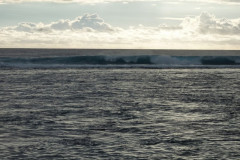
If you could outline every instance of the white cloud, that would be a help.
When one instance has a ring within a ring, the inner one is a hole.
[[[91,15],[87,14],[84,15],[72,20],[61,20],[47,24],[39,23],[22,23],[16,26],[12,26],[3,28],[0,28],[0,40],[1,42],[0,47],[24,47],[63,48],[61,47],[68,48],[151,48],[190,49],[240,49],[240,19],[222,19],[216,18],[214,15],[204,12],[200,15],[195,17],[185,17],[180,24],[176,26],[162,25],[154,27],[147,27],[142,25],[130,27],[125,29],[114,27],[107,23],[96,14]]]
[[[101,3],[116,2],[122,2],[126,4],[127,2],[142,1],[147,1],[145,0],[0,0],[0,4],[3,3],[3,4],[6,3],[15,3],[30,2],[47,2],[62,3],[83,3],[88,4]],[[150,0],[153,1],[158,1],[156,0]]]
[[[63,3],[82,3],[89,4],[100,3],[117,2],[122,2],[126,4],[126,3],[131,2],[138,2],[142,1],[151,2],[156,2],[160,1],[168,3],[172,3],[187,2],[201,2],[212,3],[216,3],[239,4],[240,2],[239,0],[172,0],[165,2],[167,1],[161,0],[0,0],[0,4],[10,3],[14,3],[31,2],[46,2]]]
[[[38,24],[34,23],[25,22],[21,23],[16,26],[14,26],[6,27],[6,29],[19,31],[28,32],[49,32],[53,30],[76,30],[95,31],[99,31],[103,32],[108,31],[113,31],[119,29],[113,27],[109,24],[105,23],[103,19],[101,18],[96,14],[85,14],[85,15],[77,17],[76,19],[72,20],[67,20],[69,19],[63,20],[63,19],[49,24],[37,23]]]
[[[33,23],[23,22],[24,23],[20,23],[19,25],[11,27],[6,27],[9,29],[18,31],[22,32],[20,31],[27,32],[37,32],[35,31],[41,32],[45,32],[50,31],[50,28],[42,23],[38,23],[38,24]]]
[[[204,12],[200,14],[202,15],[192,18],[188,17],[184,19],[181,25],[184,28],[186,28],[190,30],[194,30],[197,31],[202,34],[214,34],[227,35],[231,35],[240,34],[240,19],[231,20],[224,18],[220,18],[222,19],[217,18],[213,15],[206,12]]]
[[[66,30],[71,28],[71,21],[69,20],[59,20],[59,21],[51,23],[50,26],[52,29],[59,30]]]
[[[84,15],[84,16],[76,18],[74,21],[70,22],[71,23],[70,25],[72,29],[78,29],[89,28],[100,31],[112,31],[114,30],[113,27],[110,27],[112,26],[104,22],[105,21],[96,14],[91,15],[87,14]]]

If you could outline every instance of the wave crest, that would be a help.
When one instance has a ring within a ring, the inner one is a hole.
[[[3,67],[10,66],[14,67],[25,66],[31,67],[35,66],[40,67],[67,67],[72,66],[70,67],[91,66],[95,66],[102,67],[100,66],[108,67],[112,66],[113,67],[120,66],[124,67],[129,66],[134,67],[143,66],[151,68],[152,67],[157,67],[163,66],[167,67],[176,66],[185,66],[183,67],[191,66],[220,65],[240,65],[240,56],[163,56],[151,55],[129,56],[106,56],[102,55],[100,56],[80,56],[58,57],[49,57],[29,58],[23,57],[25,58],[14,58],[10,57],[0,58],[0,66]]]

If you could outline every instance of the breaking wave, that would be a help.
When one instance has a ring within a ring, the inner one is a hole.
[[[51,68],[49,67],[58,68],[72,68],[70,67],[79,68],[138,68],[177,68],[200,67],[227,67],[225,66],[231,67],[235,67],[240,68],[240,56],[169,56],[147,55],[141,55],[139,56],[80,56],[58,57],[51,57],[25,58],[27,57],[22,58],[8,57],[0,58],[0,67],[13,67],[22,68],[26,67],[31,68]]]

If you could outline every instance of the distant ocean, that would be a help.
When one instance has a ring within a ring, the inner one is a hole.
[[[240,159],[240,51],[188,50],[134,50],[62,49],[0,49],[0,159],[86,159],[199,159]]]
[[[230,68],[239,68],[240,64],[240,51],[208,51],[186,50],[96,50],[81,50],[77,49],[73,50],[45,49],[0,49],[0,67],[2,68],[6,67],[21,68],[157,68],[220,68]]]

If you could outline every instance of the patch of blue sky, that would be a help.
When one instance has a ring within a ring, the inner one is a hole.
[[[103,3],[99,3],[94,5],[90,4],[72,3],[66,3],[40,2],[17,3],[9,4],[4,4],[0,5],[0,27],[9,26],[15,25],[21,22],[30,22],[39,23],[37,22],[50,23],[56,21],[60,19],[73,19],[86,13],[96,13],[101,17],[108,23],[114,26],[121,27],[135,26],[141,24],[147,26],[156,26],[160,24],[177,24],[181,18],[188,16],[195,16],[200,14],[201,12],[206,11],[212,13],[218,17],[233,18],[239,18],[240,12],[240,5],[230,5],[218,4],[199,2],[180,2],[176,3],[162,2],[156,2],[146,1],[144,2],[130,2],[126,3],[120,2]]]

